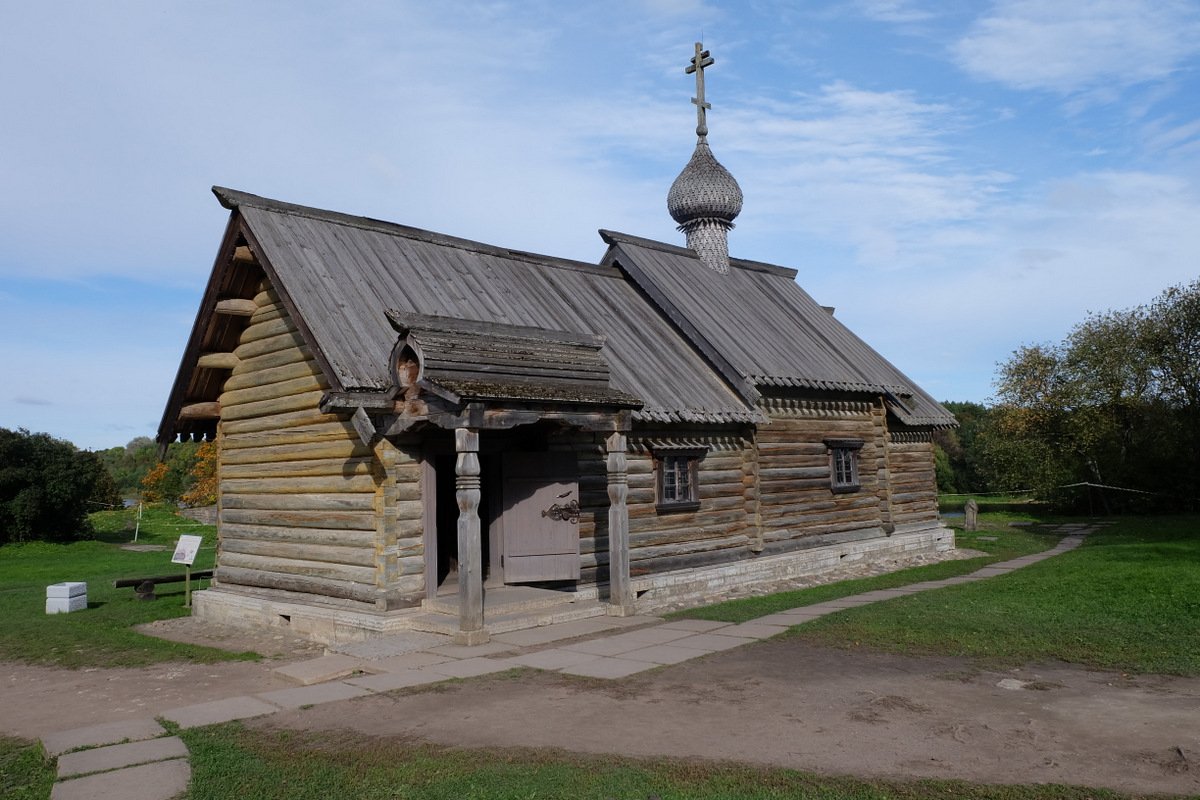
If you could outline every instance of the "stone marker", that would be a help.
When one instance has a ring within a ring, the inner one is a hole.
[[[87,609],[87,582],[63,582],[46,586],[46,614],[66,613]]]
[[[965,505],[964,512],[965,517],[964,530],[973,532],[978,530],[978,502],[973,498],[969,498]]]

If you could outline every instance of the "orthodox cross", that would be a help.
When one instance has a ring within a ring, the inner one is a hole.
[[[705,111],[712,107],[705,100],[703,68],[713,65],[714,61],[708,50],[703,50],[701,42],[695,42],[695,54],[689,66],[685,68],[685,74],[696,73],[697,91],[697,96],[692,98],[692,102],[697,105],[697,125],[696,132],[699,137],[706,137],[707,133],[706,116]]]

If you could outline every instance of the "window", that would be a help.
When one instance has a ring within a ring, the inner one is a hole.
[[[657,479],[657,506],[660,511],[675,511],[694,510],[699,508],[698,481],[698,464],[704,453],[704,449],[665,449],[656,453]]]
[[[834,493],[844,493],[857,491],[860,487],[859,470],[859,454],[863,446],[863,441],[859,439],[826,439],[825,443],[830,452],[831,488]]]

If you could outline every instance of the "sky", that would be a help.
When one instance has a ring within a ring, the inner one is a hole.
[[[729,241],[732,255],[796,268],[803,288],[920,385],[940,400],[988,401],[996,366],[1022,344],[1059,341],[1089,313],[1143,305],[1167,287],[1200,279],[1200,0],[1000,0],[996,2],[643,0],[492,2],[223,2],[0,0],[0,427],[43,431],[94,450],[154,435],[228,217],[209,191],[214,183],[290,202],[383,219],[516,249],[596,262],[604,253],[599,228],[683,244],[665,208],[665,194],[695,147],[694,79],[683,72],[701,38],[716,62],[705,74],[710,147],[741,184],[746,202]]]

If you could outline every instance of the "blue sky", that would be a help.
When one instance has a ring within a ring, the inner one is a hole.
[[[712,150],[740,182],[747,199],[730,243],[733,255],[796,267],[801,285],[938,399],[987,400],[995,365],[1023,343],[1060,340],[1087,312],[1134,306],[1200,272],[1200,3],[1168,0],[1006,0],[992,3],[613,0],[606,2],[75,2],[0,2],[0,426],[45,431],[92,449],[154,433],[227,218],[208,190],[215,183],[293,202],[381,218],[520,249],[595,261],[604,253],[599,227],[683,243],[665,209],[666,191],[694,147],[694,83],[682,71],[700,37],[717,62],[706,76]]]

